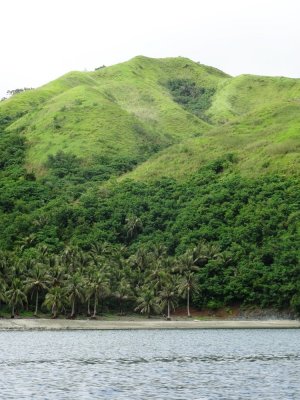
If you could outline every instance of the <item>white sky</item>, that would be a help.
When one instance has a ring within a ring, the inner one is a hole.
[[[244,73],[300,77],[300,0],[93,0],[0,0],[1,55],[0,66],[0,97],[5,96],[6,90],[24,87],[36,87],[48,82],[71,70],[91,70],[100,65],[109,65],[128,60],[137,55],[153,57],[184,56],[208,65],[217,67],[232,75]]]

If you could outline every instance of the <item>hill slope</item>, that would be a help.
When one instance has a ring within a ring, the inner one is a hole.
[[[89,279],[102,277],[108,286],[109,306],[116,307],[116,297],[130,298],[132,308],[146,293],[149,300],[157,299],[171,283],[181,282],[181,292],[187,270],[192,269],[194,291],[192,301],[195,306],[213,308],[238,304],[263,307],[288,308],[300,313],[300,181],[299,177],[300,119],[300,80],[245,75],[234,78],[216,69],[198,64],[184,58],[153,59],[139,56],[127,62],[89,72],[72,72],[40,88],[15,95],[0,103],[0,288],[7,296],[15,289],[22,290],[22,283],[40,271],[52,275],[52,287],[41,291],[40,304],[47,297],[66,293],[71,283],[86,291]],[[70,302],[71,295],[60,300],[64,307],[75,307]],[[27,299],[33,308],[32,292]],[[81,310],[85,301],[77,298]]]
[[[93,72],[72,72],[38,89],[22,93],[0,103],[0,122],[6,123],[6,131],[24,134],[27,144],[26,161],[27,169],[40,175],[46,173],[48,156],[61,151],[78,156],[83,166],[99,164],[104,157],[106,161],[118,159],[128,169],[147,161],[128,176],[137,179],[151,179],[162,176],[180,177],[195,171],[209,159],[222,157],[224,153],[233,153],[236,160],[235,169],[251,175],[271,172],[294,173],[299,169],[300,80],[279,77],[273,78],[245,75],[233,78],[216,69],[198,64],[184,58],[154,59],[139,56],[125,63],[99,69]]]
[[[109,156],[132,157],[136,162],[161,148],[189,137],[201,135],[210,129],[210,125],[183,108],[174,101],[166,86],[168,81],[180,76],[187,76],[205,87],[214,87],[227,76],[212,68],[201,66],[186,59],[151,60],[141,56],[128,62],[89,73],[71,73],[39,89],[19,94],[0,104],[0,120],[11,119],[6,129],[11,132],[23,132],[29,145],[26,160],[28,168],[37,172],[44,164],[49,154],[54,154],[59,150],[73,154],[83,159],[85,163],[93,163],[96,156]]]
[[[265,174],[274,173],[292,175],[299,173],[300,165],[300,100],[292,100],[278,105],[273,105],[247,114],[241,117],[237,117],[232,121],[211,130],[200,137],[187,139],[160,152],[139,166],[135,170],[123,177],[142,180],[155,179],[165,176],[182,179],[195,172],[210,160],[222,159],[226,155],[233,157],[235,162],[232,166],[232,171],[239,172],[246,176],[258,176]]]

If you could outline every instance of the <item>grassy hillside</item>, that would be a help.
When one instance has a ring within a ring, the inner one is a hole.
[[[211,130],[206,134],[198,138],[191,138],[160,152],[139,166],[125,177],[142,180],[155,179],[165,176],[182,179],[195,172],[207,162],[217,160],[230,155],[235,159],[230,170],[241,173],[245,176],[257,177],[263,174],[275,173],[288,175],[299,173],[300,165],[300,101],[292,100],[279,105],[275,105],[252,112]]]
[[[41,172],[49,154],[54,154],[59,150],[76,155],[82,159],[84,163],[91,163],[97,156],[115,154],[126,157],[129,155],[137,161],[160,149],[189,137],[203,135],[211,126],[183,108],[174,101],[166,86],[170,79],[187,76],[199,84],[210,87],[215,85],[227,76],[218,70],[200,65],[183,58],[175,59],[154,60],[143,57],[138,57],[128,62],[89,73],[71,73],[41,88],[19,94],[0,104],[0,119],[8,120],[7,130],[11,132],[23,132],[29,147],[26,157],[27,168],[36,172]]]
[[[297,173],[299,166],[299,133],[300,80],[280,77],[276,78],[243,75],[233,78],[216,69],[199,64],[185,58],[154,59],[139,56],[127,62],[110,67],[101,68],[91,72],[72,72],[38,89],[24,92],[0,103],[0,122],[5,123],[7,132],[23,133],[27,144],[26,159],[27,169],[41,175],[47,173],[47,158],[61,151],[77,156],[83,165],[93,165],[104,157],[108,160],[117,158],[127,160],[130,169],[139,164],[127,177],[137,179],[153,179],[163,176],[181,178],[196,171],[209,160],[218,159],[227,154],[233,154],[235,162],[232,168],[246,175],[258,175],[262,173]]]
[[[268,77],[249,75],[242,75],[233,79],[229,79],[223,82],[219,86],[211,107],[208,111],[208,113],[213,121],[223,123],[230,121],[245,114],[257,112],[265,108],[269,108],[278,106],[287,101],[299,101],[300,95],[300,80],[282,77]]]

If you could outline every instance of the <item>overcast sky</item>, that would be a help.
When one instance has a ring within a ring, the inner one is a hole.
[[[71,70],[91,70],[100,65],[109,65],[128,60],[137,55],[153,57],[184,56],[208,65],[217,67],[232,75],[244,73],[300,77],[300,0],[105,0],[0,0],[1,53],[0,68],[0,96],[4,96],[7,90],[23,87],[36,87],[48,82]]]

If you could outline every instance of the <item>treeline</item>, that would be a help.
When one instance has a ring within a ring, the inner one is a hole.
[[[1,100],[2,101],[8,100],[6,99],[14,95],[24,92],[24,91],[33,90],[33,88],[29,88],[25,87],[24,88],[20,88],[9,90],[8,89],[6,93],[8,97],[2,97]]]
[[[49,309],[54,319],[60,312],[73,318],[78,313],[96,318],[100,306],[100,311],[118,311],[120,315],[127,311],[145,313],[149,318],[151,314],[165,313],[168,319],[172,311],[185,297],[187,302],[187,316],[190,316],[190,302],[196,303],[199,293],[200,269],[210,262],[216,265],[227,261],[217,247],[203,242],[180,257],[171,257],[167,255],[166,247],[156,246],[151,251],[141,248],[134,254],[130,256],[126,247],[122,246],[112,246],[107,243],[100,245],[93,245],[89,252],[83,251],[77,248],[67,248],[59,255],[49,254],[49,249],[45,246],[40,247],[38,258],[25,261],[15,255],[6,253],[0,254],[0,298],[2,302],[2,309],[10,307],[12,317],[21,310],[34,310],[34,315],[38,315],[40,307],[44,310]],[[217,308],[219,304],[209,303],[211,309]]]
[[[64,268],[63,286],[56,286],[50,281],[39,294],[38,304],[49,304],[48,300],[53,291],[60,293],[69,293],[63,287],[68,286],[71,278],[79,274],[64,261],[67,249],[75,249],[89,260],[87,269],[81,268],[84,283],[92,264],[95,272],[108,274],[110,296],[106,299],[108,306],[116,309],[117,282],[127,282],[133,295],[127,305],[133,311],[138,305],[137,300],[141,289],[147,282],[156,263],[164,265],[163,269],[171,280],[176,276],[183,280],[183,275],[173,268],[180,260],[200,245],[209,248],[215,248],[219,257],[211,256],[194,271],[197,289],[193,294],[191,300],[194,306],[215,308],[237,304],[253,305],[264,308],[268,307],[300,309],[300,267],[299,260],[300,228],[300,183],[298,177],[272,176],[246,178],[234,173],[234,166],[237,160],[235,154],[226,154],[220,159],[212,160],[186,181],[176,181],[167,177],[154,182],[114,181],[99,185],[110,173],[105,166],[97,165],[94,174],[83,175],[84,168],[77,159],[69,155],[60,154],[48,160],[48,174],[38,180],[34,174],[24,168],[25,143],[23,137],[17,134],[0,134],[0,220],[1,276],[6,288],[0,291],[6,295],[5,305],[10,304],[9,295],[14,282],[23,294],[23,303],[33,307],[32,289],[27,289],[27,281],[36,265],[51,275],[58,265]],[[105,271],[91,261],[94,247],[108,243],[111,250],[105,257]],[[136,271],[132,261],[142,251],[150,260],[139,283],[132,276]],[[125,266],[115,269],[116,261],[115,251],[122,248]],[[81,297],[76,300],[78,311],[83,312],[85,301]],[[113,170],[116,175],[124,168],[124,163],[118,161]],[[71,303],[63,300],[60,307],[70,312]],[[155,249],[163,247],[163,257],[157,258]],[[156,302],[163,285],[153,295]],[[40,251],[45,245],[47,249],[47,256]],[[172,268],[165,266],[172,262]],[[3,266],[7,261],[9,268]]]

